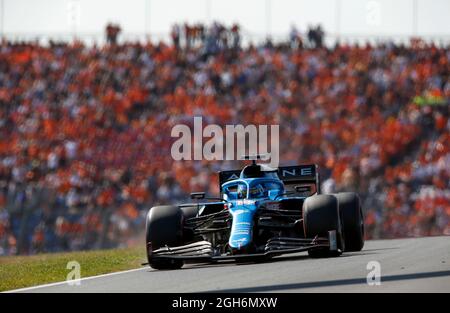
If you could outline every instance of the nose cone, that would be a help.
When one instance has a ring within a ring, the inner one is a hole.
[[[231,234],[229,241],[229,244],[231,248],[239,250],[245,247],[251,243],[251,230],[252,226],[251,223],[245,222],[239,222],[237,223],[233,223]]]
[[[247,208],[239,208],[230,212],[233,217],[233,221],[229,241],[229,245],[232,249],[236,250],[240,250],[246,247],[251,244],[252,240],[252,235],[254,210]]]

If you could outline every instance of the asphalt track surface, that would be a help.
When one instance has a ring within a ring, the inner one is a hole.
[[[324,292],[450,292],[450,236],[406,239],[368,241],[361,252],[344,254],[338,258],[322,259],[311,259],[304,253],[276,257],[269,262],[263,263],[239,265],[232,263],[185,265],[182,269],[173,271],[159,271],[146,267],[138,270],[83,280],[79,286],[70,286],[66,283],[25,290],[27,292],[179,292]],[[371,261],[378,261],[381,266],[381,285],[368,286],[366,278],[369,272],[366,265]]]

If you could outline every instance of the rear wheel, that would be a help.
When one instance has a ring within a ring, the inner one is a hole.
[[[350,192],[344,193],[339,193],[335,195],[338,200],[339,209],[343,220],[343,224],[345,243],[345,251],[361,251],[364,245],[364,223],[360,201],[359,197],[356,193]]]
[[[308,250],[308,254],[312,257],[316,258],[321,257],[333,257],[338,256],[342,253],[344,246],[344,242],[342,236],[342,228],[337,199],[331,195],[315,195],[306,199],[303,205],[303,213],[304,231],[306,238],[313,238],[317,236],[328,238],[329,231],[336,231],[338,251],[330,251],[329,248],[320,248]]]
[[[149,265],[155,269],[177,269],[183,267],[183,261],[179,260],[155,260],[150,257],[152,251],[165,246],[174,246],[181,245],[183,241],[183,230],[182,226],[183,220],[183,212],[176,206],[155,206],[148,211],[146,225],[146,234],[147,254]]]

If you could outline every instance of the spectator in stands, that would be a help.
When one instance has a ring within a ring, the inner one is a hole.
[[[290,38],[290,44],[291,48],[295,49],[298,48],[302,48],[303,46],[301,35],[296,26],[292,24],[289,36]]]
[[[323,34],[312,38],[314,49],[297,49],[286,43],[235,48],[240,29],[216,24],[211,28],[185,25],[178,50],[175,44],[131,43],[110,45],[87,47],[78,42],[42,46],[36,43],[12,43],[5,41],[0,44],[0,254],[29,253],[123,246],[138,236],[143,227],[147,210],[151,205],[181,201],[194,189],[218,194],[216,171],[225,165],[221,162],[193,161],[175,162],[169,157],[171,144],[170,129],[180,123],[192,125],[192,115],[203,115],[210,124],[280,124],[280,140],[281,163],[315,162],[321,167],[325,189],[332,191],[353,189],[361,193],[369,238],[428,235],[450,233],[450,167],[448,101],[450,94],[448,48],[425,44],[409,47],[392,44],[358,46],[338,45],[330,48],[323,45]],[[184,35],[187,45],[181,44]]]
[[[323,30],[321,26],[322,25],[317,25],[315,28],[311,26],[309,28],[307,34],[309,42],[311,46],[317,48],[321,48],[323,44],[324,31]]]
[[[117,24],[109,23],[106,27],[106,33],[107,43],[115,45],[117,43],[117,39],[119,34],[121,31],[121,27]]]
[[[173,44],[177,50],[180,46],[180,28],[178,24],[174,24],[172,28],[171,35]]]

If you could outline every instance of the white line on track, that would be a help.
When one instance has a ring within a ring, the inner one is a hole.
[[[46,284],[18,289],[11,290],[2,292],[3,293],[12,293],[28,291],[32,290],[37,289],[55,286],[66,284],[69,285],[69,282],[75,282],[73,281],[61,281],[63,282],[59,282]],[[130,270],[116,272],[105,274],[93,276],[82,278],[78,280],[79,282],[89,280],[105,277],[128,273],[133,272],[145,270],[149,270],[149,267],[141,267],[143,268],[139,268]],[[73,287],[77,287],[75,284]]]

